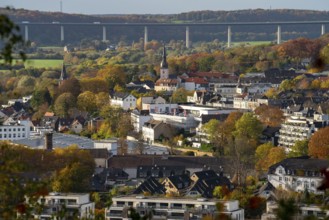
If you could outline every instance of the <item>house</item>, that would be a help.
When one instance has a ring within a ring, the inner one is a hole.
[[[78,119],[74,119],[74,120],[71,125],[70,130],[73,131],[73,132],[78,134],[79,133],[83,130],[84,124],[84,122],[83,121]]]
[[[177,90],[179,86],[179,83],[177,79],[163,78],[161,78],[157,80],[155,84],[154,90],[158,92],[161,91],[166,91],[173,92]]]
[[[95,163],[95,166],[98,167],[107,168],[107,161],[110,155],[108,150],[105,148],[93,148],[89,149],[84,149],[89,152],[94,159]]]
[[[151,119],[151,117],[149,113],[149,110],[142,110],[134,109],[131,113],[131,121],[133,125],[134,129],[134,131],[139,132],[141,132],[144,124]]]
[[[314,159],[306,156],[304,157],[289,158],[273,165],[269,168],[268,175],[268,181],[276,188],[280,188],[284,190],[292,191],[297,192],[303,192],[307,191],[311,193],[319,194],[323,194],[324,192],[317,189],[323,179],[323,177],[320,171],[329,167],[329,160]]]
[[[201,90],[206,90],[208,87],[208,81],[203,78],[197,77],[190,77],[188,78],[183,78],[180,84],[180,86],[184,88],[184,89],[188,91]]]
[[[98,140],[94,141],[94,146],[92,146],[96,149],[107,149],[108,153],[111,155],[117,155],[118,151],[118,139],[114,138],[112,138],[110,139]]]
[[[16,122],[8,124],[0,125],[0,140],[18,140],[28,138],[30,137],[30,121],[28,120],[21,120]]]
[[[164,178],[175,175],[181,175],[187,173],[185,168],[184,166],[166,165],[160,165],[160,166],[155,163],[155,164],[150,166],[146,165],[140,166],[137,167],[137,178],[146,178],[151,177],[160,178]]]
[[[328,218],[329,214],[329,210],[328,209],[323,207],[323,206],[312,204],[306,204],[298,203],[297,206],[298,207],[298,211],[292,218],[297,220],[308,219],[308,217],[311,219],[324,219]],[[266,206],[266,212],[262,214],[261,219],[262,220],[276,220],[277,218],[278,203],[275,201],[267,201]]]
[[[125,184],[128,180],[129,175],[120,168],[103,168],[105,169],[101,169],[101,171],[95,172],[92,177],[91,189],[94,191],[102,192],[106,192],[107,191],[112,187],[116,185],[120,185]]]
[[[49,128],[55,131],[58,131],[59,125],[59,117],[57,116],[48,116],[46,115],[42,117],[40,123],[40,127]]]
[[[181,174],[183,175],[175,175],[165,178],[162,183],[165,189],[166,194],[169,195],[175,195],[180,196],[185,195],[192,182],[189,176],[185,174]]]
[[[160,183],[153,177],[148,177],[145,181],[138,186],[134,191],[133,194],[138,194],[147,193],[152,195],[157,194],[165,194],[165,190],[164,186]]]
[[[172,175],[183,174],[181,166],[185,169],[184,173],[189,175],[192,173],[200,171],[209,169],[213,170],[217,173],[223,172],[223,176],[232,177],[234,173],[234,170],[230,164],[233,162],[226,158],[188,156],[166,155],[116,155],[108,158],[108,167],[120,168],[129,174],[129,178],[145,178],[153,174],[157,174],[159,178],[161,174],[157,171],[151,172],[153,167],[159,167],[166,172],[163,172],[163,176],[168,175]],[[144,170],[142,177],[139,171],[140,167]],[[149,167],[146,169],[142,167]]]
[[[72,124],[74,119],[72,118],[59,118],[58,131],[61,132],[66,132],[70,130]]]
[[[154,143],[153,142],[161,137],[166,138],[172,138],[174,134],[175,133],[170,125],[161,121],[159,121],[151,119],[145,123],[144,124],[142,128],[143,139],[148,142],[150,143]]]
[[[119,106],[120,107],[125,110],[128,110],[136,108],[136,104],[137,98],[132,95],[128,93],[120,92],[115,92],[111,95],[110,96],[110,101],[111,105]]]
[[[105,220],[124,219],[128,219],[130,214],[129,209],[134,208],[139,215],[145,218],[147,214],[152,213],[152,219],[175,219],[198,220],[204,219],[208,215],[210,219],[214,219],[218,213],[217,206],[218,202],[225,208],[219,213],[228,215],[234,220],[244,220],[244,209],[239,208],[239,201],[235,200],[225,200],[198,198],[187,198],[183,197],[179,198],[171,198],[152,196],[129,195],[127,196],[112,197],[113,204],[105,210]]]
[[[60,215],[61,211],[65,209],[69,216],[74,216],[79,219],[85,218],[90,219],[88,218],[93,218],[95,209],[95,203],[91,201],[90,202],[89,193],[84,194],[82,193],[64,193],[52,192],[47,195],[43,197],[40,197],[38,203],[42,204],[43,202],[44,206],[40,213],[39,210],[33,210],[32,214],[35,219],[52,219],[56,215]]]
[[[232,190],[234,188],[233,185],[228,178],[222,175],[217,175],[217,173],[212,170],[206,170],[202,171],[199,171],[192,174],[190,178],[193,182],[192,186],[191,187],[186,194],[188,196],[199,196],[207,198],[212,198],[213,196],[213,190],[214,190],[216,186],[226,186],[228,190]]]

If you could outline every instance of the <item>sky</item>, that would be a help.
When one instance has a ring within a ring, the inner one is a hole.
[[[90,14],[170,14],[202,10],[226,10],[255,9],[259,8],[266,9],[304,9],[325,11],[329,11],[329,0],[249,0],[171,0],[101,0],[24,0],[0,0],[0,7],[10,6],[16,8],[22,8],[31,10],[48,11],[60,11],[62,1],[62,12],[67,13]]]

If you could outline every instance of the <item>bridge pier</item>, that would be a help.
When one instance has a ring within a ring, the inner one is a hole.
[[[146,48],[146,46],[148,42],[148,28],[146,25],[144,28],[144,51]]]
[[[190,48],[190,41],[189,30],[189,26],[186,26],[186,48]]]
[[[227,43],[227,48],[230,48],[231,46],[231,26],[228,26],[228,30]]]
[[[324,35],[325,33],[325,25],[323,23],[321,26],[321,35]]]
[[[61,34],[60,32],[60,39],[62,43],[64,40],[64,26],[61,25],[60,27],[61,31],[60,30]]]
[[[282,26],[278,25],[277,30],[277,44],[280,44],[281,42],[281,27]]]
[[[103,35],[102,40],[104,43],[107,39],[106,38],[106,26],[103,26],[103,32],[102,35],[103,33],[102,37]]]
[[[24,28],[25,30],[24,38],[26,42],[29,40],[29,35],[28,31],[29,33],[28,25],[23,26],[26,28]]]

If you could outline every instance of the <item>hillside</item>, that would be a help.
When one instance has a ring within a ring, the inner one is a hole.
[[[329,12],[325,11],[297,10],[284,9],[280,10],[265,10],[261,9],[251,10],[225,11],[195,11],[186,13],[162,15],[138,15],[134,14],[122,15],[93,15],[71,14],[56,12],[49,12],[31,11],[20,9],[10,11],[10,17],[17,22],[27,21],[34,22],[85,22],[89,23],[96,22],[109,22],[136,23],[143,22],[147,23],[166,22],[178,23],[201,22],[237,22],[242,21],[246,22],[267,21],[271,22],[276,21],[287,21],[328,20],[329,16]],[[276,27],[266,26],[259,26],[257,27],[234,27],[232,41],[250,41],[257,40],[262,41],[275,40]],[[66,31],[66,43],[79,44],[83,39],[96,40],[102,39],[101,27],[71,27],[70,31]],[[113,27],[107,33],[111,43],[116,43],[122,41],[129,43],[140,40],[143,36],[143,27],[137,27],[131,28]],[[282,27],[282,38],[286,40],[299,37],[317,38],[320,34],[320,25],[311,25],[307,26],[303,25],[287,26]],[[226,28],[200,27],[194,27],[191,31],[191,39],[193,42],[200,41],[211,41],[217,39],[221,41],[225,41],[227,37]],[[59,30],[53,27],[46,27],[41,30],[39,29],[30,27],[30,31],[31,40],[43,45],[54,45],[59,44]],[[162,41],[181,40],[185,39],[185,28],[169,27],[164,33],[163,28],[149,28],[149,40],[153,39]],[[5,9],[1,8],[0,13],[9,13]]]

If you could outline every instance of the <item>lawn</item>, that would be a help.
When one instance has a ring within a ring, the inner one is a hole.
[[[29,59],[25,61],[25,68],[31,67],[38,68],[58,68],[62,66],[63,61],[62,59],[58,60],[50,59]],[[15,60],[13,63],[15,64]]]

